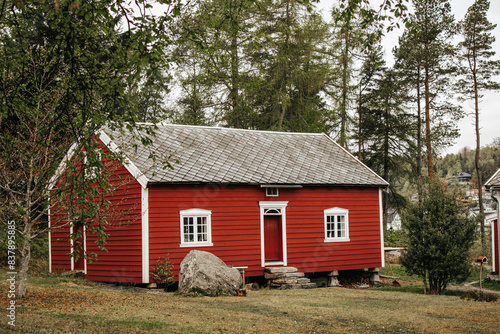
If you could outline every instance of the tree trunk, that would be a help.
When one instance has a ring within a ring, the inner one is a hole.
[[[281,99],[281,110],[279,122],[278,127],[281,132],[286,112],[287,97],[288,93],[287,89],[288,85],[288,64],[284,67],[283,74],[283,80],[280,88],[283,92]],[[289,52],[290,34],[291,28],[290,5],[289,0],[286,5],[286,24],[287,28],[285,33],[284,58],[287,63],[290,59]]]
[[[427,276],[427,271],[428,270],[424,269],[423,281],[424,287],[424,294],[427,295],[428,293]]]
[[[383,169],[384,167],[383,176],[384,180],[388,182],[389,174],[389,130],[390,132],[389,111],[388,106],[389,102],[386,97],[385,104],[385,120],[384,128],[385,126],[384,141],[384,146]],[[389,207],[389,198],[388,193],[384,193],[385,200],[383,210],[384,210],[383,215],[384,219],[383,226],[384,234],[387,230],[387,215]]]
[[[430,116],[430,92],[429,85],[430,81],[429,72],[429,66],[427,62],[424,67],[425,71],[424,88],[425,86],[425,112],[426,134],[426,142],[427,154],[428,158],[427,163],[428,175],[430,180],[433,180],[433,157],[431,137]]]
[[[360,83],[358,101],[358,158],[361,162],[362,160],[362,133],[362,105],[361,107],[362,101],[362,94],[361,81]]]
[[[349,41],[349,27],[347,27],[344,32],[344,47],[342,59],[342,93],[340,109],[341,124],[340,131],[339,143],[342,147],[347,148],[347,116],[348,80],[348,63]]]
[[[484,209],[482,193],[482,172],[480,162],[480,139],[479,116],[479,104],[478,87],[476,70],[475,57],[474,58],[474,68],[472,72],[474,83],[474,91],[475,113],[475,122],[476,142],[475,161],[475,165],[477,177],[478,196],[480,212],[479,213],[480,226],[481,240],[481,245],[483,249],[485,245],[485,237],[484,214]]]
[[[238,44],[238,23],[236,18],[232,18],[231,45],[231,88],[230,93],[231,109],[232,107],[231,114],[232,114],[231,121],[232,125],[236,127],[236,128],[240,128],[242,124],[241,125],[240,119],[241,117],[239,109],[239,86],[238,79],[239,73]]]
[[[18,286],[16,292],[16,299],[21,299],[26,297],[27,289],[27,278],[31,253],[30,254],[31,248],[31,239],[25,236],[23,240],[22,246],[22,250],[20,252],[20,259],[18,277]],[[28,228],[25,228],[25,232],[31,229],[28,225],[32,223],[27,223]]]
[[[420,74],[421,69],[420,64],[417,67],[417,126],[417,164],[416,168],[417,168],[416,172],[417,180],[417,194],[419,203],[422,203],[422,184],[420,181],[422,169],[422,152],[421,133],[422,129],[421,118],[421,107]]]

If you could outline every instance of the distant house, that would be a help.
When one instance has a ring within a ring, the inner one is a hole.
[[[389,209],[387,215],[387,229],[395,230],[401,230],[401,218],[398,212],[394,209]]]
[[[467,183],[471,180],[472,176],[471,174],[464,172],[460,172],[450,177],[449,178],[450,181],[454,182],[463,183]]]
[[[493,266],[493,272],[498,275],[500,268],[499,262],[500,258],[500,231],[498,221],[498,217],[500,217],[500,204],[500,168],[485,184],[486,189],[491,192],[493,200],[497,201],[497,206],[496,219],[493,220],[492,233],[492,257],[491,262]]]
[[[302,272],[326,272],[380,267],[384,265],[382,213],[382,191],[389,184],[327,136],[323,134],[273,132],[177,125],[158,125],[153,142],[147,149],[141,146],[133,148],[127,145],[132,139],[118,131],[103,129],[97,136],[107,150],[120,150],[128,157],[116,173],[132,176],[134,180],[114,195],[117,201],[124,201],[124,205],[138,204],[130,212],[134,222],[121,228],[105,230],[109,235],[105,253],[97,251],[94,236],[83,231],[83,251],[98,253],[98,262],[88,263],[84,258],[76,262],[68,256],[72,246],[68,238],[70,228],[55,230],[50,235],[50,270],[83,270],[87,278],[96,281],[150,283],[149,273],[159,257],[163,257],[168,251],[175,276],[182,260],[190,250],[197,249],[211,252],[230,265],[247,267],[246,276],[263,276],[265,267],[288,266],[296,267]],[[150,151],[172,153],[172,158],[179,161],[171,170],[152,165],[148,157]]]

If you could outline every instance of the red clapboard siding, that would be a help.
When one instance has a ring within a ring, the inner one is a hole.
[[[87,278],[96,281],[125,282],[142,283],[142,240],[141,217],[141,186],[124,167],[115,162],[109,166],[113,171],[114,175],[119,177],[111,180],[118,188],[111,194],[106,197],[112,204],[110,209],[114,212],[112,217],[107,220],[109,224],[105,231],[109,236],[105,246],[107,253],[99,250],[96,243],[97,236],[86,231],[86,240],[87,254],[92,253],[97,254],[97,261],[91,263],[87,260]],[[71,248],[69,238],[70,226],[51,231],[51,263],[53,271],[64,270],[71,270],[71,260],[70,256]],[[62,225],[66,223],[64,212],[53,210],[54,214],[51,218],[53,225]]]
[[[137,181],[133,180],[131,182],[122,186],[113,192],[113,197],[118,199],[118,204],[112,209],[121,212],[126,212],[128,213],[110,221],[110,226],[105,230],[109,235],[105,247],[107,252],[100,251],[96,245],[97,236],[87,233],[87,252],[93,252],[97,254],[97,261],[92,263],[87,263],[87,278],[96,281],[119,282],[142,283],[142,237],[141,204],[141,186]],[[131,177],[128,171],[121,165],[115,172],[122,179],[126,179]]]
[[[190,250],[197,249],[214,253],[230,266],[248,266],[246,276],[259,276],[264,274],[261,264],[260,212],[259,201],[289,201],[286,209],[287,253],[289,266],[294,266],[305,272],[313,272],[381,267],[381,252],[378,189],[318,187],[307,187],[296,189],[279,189],[279,197],[265,197],[265,189],[255,186],[231,186],[155,185],[149,189],[150,266],[155,266],[158,257],[164,257],[167,251],[174,268],[174,275],[178,275],[180,262]],[[212,247],[180,248],[180,220],[179,211],[194,208],[212,210]],[[324,209],[338,207],[349,210],[349,230],[350,242],[334,243],[324,243]]]

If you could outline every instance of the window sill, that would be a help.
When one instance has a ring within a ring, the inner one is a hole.
[[[209,247],[213,246],[213,243],[181,243],[179,246],[179,247],[183,248],[192,247],[190,248],[201,247]]]
[[[350,242],[350,239],[324,239],[324,243],[333,243],[346,242]]]

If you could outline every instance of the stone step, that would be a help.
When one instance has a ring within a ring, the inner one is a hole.
[[[273,288],[283,289],[305,289],[316,288],[317,284],[311,282],[309,278],[305,277],[305,273],[298,272],[298,269],[294,267],[266,267],[265,270],[265,278],[268,279],[268,285]]]
[[[294,267],[266,267],[265,270],[265,272],[272,274],[279,274],[290,273],[294,273],[298,271],[298,269]]]

